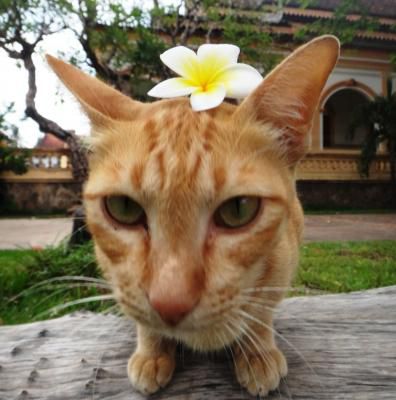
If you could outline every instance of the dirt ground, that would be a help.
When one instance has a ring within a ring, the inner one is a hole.
[[[336,215],[307,215],[305,221],[305,242],[317,241],[382,240],[388,239],[396,241],[396,214],[371,214],[359,215],[340,214]],[[39,247],[57,244],[71,232],[72,223],[71,219],[65,218],[41,219],[33,219],[0,219],[0,249]]]
[[[336,215],[308,215],[305,219],[305,241],[309,242],[316,241],[352,241],[375,240],[396,240],[396,214],[367,214],[363,215],[341,214]]]

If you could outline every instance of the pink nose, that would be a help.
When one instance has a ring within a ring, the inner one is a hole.
[[[197,302],[195,298],[178,299],[161,297],[149,296],[151,305],[158,313],[163,321],[169,325],[174,326],[178,324],[186,315],[190,313],[195,306]]]

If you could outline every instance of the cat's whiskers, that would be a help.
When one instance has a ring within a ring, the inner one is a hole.
[[[246,352],[245,351],[244,346],[245,342],[241,341],[239,337],[235,337],[235,344],[237,345],[247,364],[251,374],[252,375],[256,385],[257,387],[257,382],[256,375],[248,357]],[[225,327],[230,330],[231,335],[233,334],[232,330],[227,323],[226,325],[225,323]],[[232,321],[228,321],[232,328],[233,326],[231,322]],[[235,325],[234,328],[235,330]]]
[[[242,324],[244,330],[244,334],[250,341],[257,352],[253,352],[256,354],[261,358],[264,364],[268,365],[268,359],[266,354],[266,350],[264,344],[262,340],[254,330],[253,330],[243,319],[238,321]]]
[[[235,337],[239,340],[239,341],[245,345],[245,349],[247,352],[247,354],[254,355],[258,354],[257,353],[257,348],[254,343],[254,341],[250,340],[248,337],[249,333],[246,330],[247,325],[242,323],[241,319],[235,316],[235,318],[234,319],[230,318],[229,317],[228,322],[234,329],[239,331],[239,335]]]
[[[260,357],[264,364],[269,366],[270,364],[268,356],[268,353],[265,348],[265,344],[255,331],[248,325],[245,321],[238,319],[238,323],[243,325],[244,333],[246,336],[254,346],[256,350],[255,355],[258,355]],[[288,388],[286,380],[282,376],[280,380],[284,380],[286,387]],[[277,390],[281,399],[281,393],[279,387],[278,386]],[[289,399],[293,399],[290,396]]]
[[[48,310],[37,315],[36,318],[39,319],[43,316],[50,314],[52,315],[58,313],[58,312],[75,305],[83,304],[98,301],[105,301],[110,300],[114,301],[115,300],[113,295],[111,294],[105,294],[107,295],[102,295],[92,296],[64,303],[64,304],[53,307]]]
[[[75,288],[90,288],[90,289],[94,288],[98,288],[97,284],[90,284],[84,283],[86,284],[77,284],[57,285],[53,285],[51,286],[51,290],[53,289],[60,288],[60,289],[52,291],[51,294],[48,295],[42,298],[38,303],[34,304],[34,309],[37,309],[40,305],[44,303],[50,299],[68,290]]]
[[[229,341],[225,332],[224,333],[224,329],[228,331],[232,336],[232,328],[228,325],[228,321],[225,321],[222,326],[223,330],[215,331],[216,336],[220,336],[220,339],[223,344],[225,351],[231,355],[231,360],[235,371],[237,369],[236,358],[233,348],[233,346],[236,341],[235,338],[231,344],[227,344]]]
[[[263,341],[253,329],[242,319],[238,318],[237,321],[233,321],[234,324],[242,325],[243,331],[243,335],[250,341],[254,348],[251,354],[253,354],[257,357],[262,360],[263,364],[270,368],[270,363],[269,356],[268,352],[265,347],[265,343]]]
[[[105,309],[98,312],[101,315],[106,315],[111,314],[118,317],[124,318],[124,316],[120,309],[119,310],[119,306],[117,303],[113,305],[108,307]],[[112,311],[116,310],[115,311],[115,312]]]
[[[240,293],[247,294],[256,293],[258,294],[270,292],[277,292],[292,293],[296,293],[298,294],[302,292],[304,293],[308,291],[309,289],[309,293],[316,294],[323,294],[323,291],[319,290],[311,289],[306,288],[308,287],[300,286],[286,286],[284,287],[273,287],[275,288],[267,287],[262,287],[248,288],[242,289],[241,288]]]
[[[301,359],[312,373],[318,380],[319,384],[322,384],[319,377],[311,365],[307,360],[303,354],[283,335],[281,334],[275,329],[261,320],[257,318],[253,315],[243,310],[240,309],[235,311],[243,318],[247,319],[253,322],[267,330],[271,332],[280,339],[288,345]]]
[[[263,310],[269,311],[272,312],[276,312],[278,308],[274,307],[271,307],[271,303],[272,304],[276,305],[277,303],[269,301],[268,299],[263,299],[256,297],[250,297],[241,295],[240,294],[236,300],[235,300],[233,304],[237,306],[245,307],[249,307],[254,305],[258,307],[259,306],[261,306]]]
[[[246,332],[250,332],[256,339],[259,344],[261,344],[262,351],[260,352],[259,348],[258,350],[258,354],[262,359],[264,363],[265,364],[270,365],[269,356],[269,354],[265,347],[265,344],[252,327],[250,327],[245,321],[244,325],[246,326]],[[281,399],[281,395],[282,396],[278,385],[277,390]],[[287,387],[288,387],[284,377],[280,377],[280,379],[285,381],[286,388]]]
[[[272,307],[267,304],[267,300],[258,297],[254,297],[250,298],[251,297],[238,296],[241,303],[235,302],[235,307],[239,306],[244,307],[253,308],[255,312],[261,311],[275,313],[279,312],[279,308],[275,307]],[[308,320],[302,321],[300,317],[288,314],[286,319],[297,319],[300,325],[302,323],[312,325]],[[311,329],[315,329],[315,327],[311,325]]]
[[[111,290],[111,286],[107,282],[102,279],[86,277],[82,276],[64,276],[60,277],[56,277],[44,280],[22,291],[17,295],[9,299],[8,302],[12,302],[18,299],[23,296],[28,294],[43,287],[54,282],[65,282],[69,281],[73,282],[78,281],[85,282],[94,284],[93,286],[97,285],[103,288]]]
[[[295,291],[299,290],[299,288],[297,288],[290,286],[275,286],[273,287],[270,286],[266,287],[254,287],[244,288],[239,291],[242,293],[249,293],[274,292],[282,292],[290,290]]]
[[[108,285],[96,283],[87,282],[83,282],[81,283],[71,283],[57,284],[51,285],[52,288],[55,287],[75,288],[79,287],[94,288],[102,290],[105,290],[109,292],[112,292],[112,288]]]
[[[265,304],[268,308],[270,310],[275,311],[279,302],[271,299],[260,297],[256,295],[252,295],[240,294],[236,300],[237,301],[239,300],[241,304],[249,304],[249,302],[256,302],[261,304]]]

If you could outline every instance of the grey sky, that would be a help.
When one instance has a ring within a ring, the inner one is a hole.
[[[87,120],[80,110],[75,100],[63,87],[57,78],[45,63],[44,56],[47,52],[55,56],[59,53],[68,54],[73,54],[75,50],[80,48],[80,44],[71,32],[63,31],[48,37],[43,41],[34,57],[37,73],[37,86],[38,90],[36,101],[38,111],[46,117],[55,121],[65,129],[73,129],[80,135],[87,135],[89,131],[89,125]],[[15,61],[10,59],[4,51],[0,50],[0,111],[4,110],[5,106],[12,102],[15,102],[15,112],[6,119],[19,127],[20,135],[20,145],[30,147],[35,145],[39,137],[43,135],[39,131],[36,123],[30,119],[20,121],[24,116],[24,99],[27,88],[27,72],[22,68],[17,68]],[[135,5],[145,8],[153,6],[152,0],[125,0],[123,4],[128,7]],[[167,5],[174,4],[176,0],[162,0],[160,4]]]
[[[49,69],[44,60],[44,54],[47,52],[56,56],[59,50],[69,54],[71,49],[77,48],[79,44],[75,38],[70,32],[65,31],[46,38],[40,47],[40,51],[34,56],[34,60],[37,71],[37,83],[38,91],[36,101],[38,111],[48,118],[52,119],[66,129],[74,129],[79,134],[85,135],[89,133],[89,127],[87,119],[83,116],[76,102],[68,92],[63,88],[58,79]],[[2,72],[0,75],[0,106],[2,111],[5,105],[14,102],[15,104],[15,113],[9,116],[8,120],[18,126],[20,131],[20,144],[27,147],[34,146],[38,138],[43,135],[39,131],[36,123],[30,119],[23,121],[25,104],[24,100],[27,89],[27,74],[23,67],[18,68],[15,61],[10,59],[2,50],[0,53],[0,67]]]

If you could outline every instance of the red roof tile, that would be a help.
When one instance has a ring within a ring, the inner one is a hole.
[[[68,148],[68,147],[67,143],[58,138],[52,134],[50,133],[46,133],[43,138],[39,139],[35,147],[35,148],[56,150]]]

